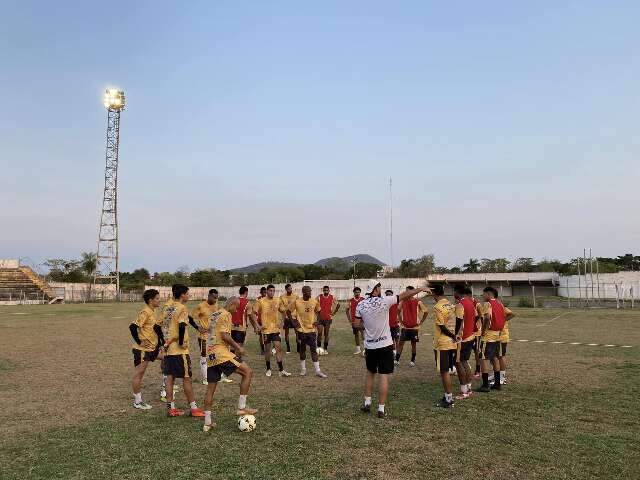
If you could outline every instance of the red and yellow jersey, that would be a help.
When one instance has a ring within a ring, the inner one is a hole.
[[[191,315],[199,326],[205,329],[209,330],[209,324],[211,316],[214,313],[220,308],[219,303],[217,302],[211,305],[208,301],[204,301],[200,303],[192,310]],[[203,340],[206,340],[208,334],[199,332],[198,337]]]
[[[476,335],[476,308],[471,298],[467,297],[463,297],[456,306],[456,317],[463,320],[462,331],[462,340],[466,342],[474,339]]]
[[[483,319],[487,316],[489,316],[489,325],[482,339],[483,341],[488,343],[500,341],[503,329],[506,323],[506,317],[512,315],[513,315],[512,311],[503,305],[496,299],[491,299],[490,301],[480,304],[479,311]]]
[[[316,332],[316,315],[321,309],[320,305],[317,299],[311,298],[309,300],[305,300],[302,298],[298,298],[292,307],[296,310],[298,323],[299,321],[300,327],[296,330],[302,333],[312,333]]]
[[[254,312],[260,317],[262,324],[262,334],[280,333],[281,324],[279,312],[280,299],[275,297],[271,299],[264,297],[254,303]]]
[[[166,353],[169,355],[176,355],[189,354],[188,314],[187,306],[173,299],[169,299],[162,308],[163,326],[165,333],[165,341],[171,341]],[[179,324],[185,324],[185,328],[183,340],[183,345],[179,344]]]
[[[232,314],[223,308],[221,308],[212,314],[207,334],[208,335],[206,351],[207,355],[207,365],[212,366],[219,365],[235,358],[235,354],[230,351],[230,347],[222,338],[222,333],[231,335],[232,323]]]
[[[296,314],[294,306],[295,301],[298,300],[299,296],[293,292],[290,296],[286,293],[279,297],[280,301],[279,311],[286,316],[286,311],[290,311],[293,319],[295,319],[297,314]]]
[[[237,309],[232,315],[232,329],[240,331],[246,331],[246,318],[251,312],[251,306],[248,298],[244,297],[239,297],[239,304]]]
[[[455,340],[442,333],[440,326],[442,325],[446,327],[451,333],[455,333],[456,317],[455,310],[455,306],[450,303],[446,298],[440,298],[433,308],[434,312],[434,348],[437,350],[450,350],[458,348]]]
[[[138,327],[138,336],[141,341],[140,345],[134,342],[132,347],[135,349],[145,351],[154,351],[157,347],[158,341],[158,337],[154,329],[158,322],[154,310],[146,304],[145,306],[138,314],[135,321],[131,322]]]

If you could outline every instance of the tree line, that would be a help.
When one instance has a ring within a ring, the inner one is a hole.
[[[353,279],[354,265],[334,264],[323,266],[308,264],[291,267],[266,267],[257,272],[241,274],[228,270],[218,270],[214,268],[203,268],[192,271],[185,265],[174,272],[151,272],[145,268],[138,268],[131,272],[120,272],[120,284],[122,290],[136,290],[148,285],[169,286],[177,282],[196,287],[219,286],[262,285],[273,283],[299,282],[305,280],[324,280]],[[461,266],[448,267],[436,265],[434,254],[429,254],[418,258],[402,260],[399,266],[386,277],[404,278],[422,277],[433,274],[458,273],[550,272],[555,272],[565,275],[584,273],[584,258],[575,258],[567,262],[545,259],[536,262],[532,257],[522,257],[511,261],[505,258],[471,258]],[[97,266],[96,253],[84,252],[79,259],[49,259],[43,264],[50,270],[46,278],[51,281],[72,282],[91,282]],[[640,256],[626,254],[615,257],[598,257],[593,259],[593,271],[596,272],[596,262],[600,273],[615,273],[621,271],[640,271]],[[380,268],[377,264],[367,263],[355,263],[355,279],[375,278]]]

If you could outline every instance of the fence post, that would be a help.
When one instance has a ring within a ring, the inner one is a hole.
[[[567,276],[566,281],[567,294],[568,302],[568,307],[570,310],[571,306],[571,296],[568,277]]]
[[[532,291],[533,303],[533,308],[536,308],[536,302],[535,289],[535,285],[532,284],[531,287]]]

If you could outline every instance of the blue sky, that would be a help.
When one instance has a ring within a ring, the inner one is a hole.
[[[640,225],[636,218],[640,145],[638,131],[640,56],[639,3],[631,1],[449,2],[428,1],[118,2],[33,2],[24,0],[3,2],[0,84],[4,93],[0,123],[2,187],[0,191],[0,258],[30,257],[37,262],[49,257],[73,257],[95,248],[103,180],[106,115],[100,97],[108,85],[125,89],[129,106],[122,117],[119,205],[122,268],[145,266],[153,271],[214,266],[225,269],[267,259],[305,262],[328,256],[366,252],[388,261],[388,177],[394,177],[394,256],[396,260],[434,252],[438,263],[452,265],[473,257],[523,256],[569,258],[589,246],[601,257],[635,250],[640,240]]]

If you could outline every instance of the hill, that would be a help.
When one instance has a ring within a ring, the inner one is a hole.
[[[372,256],[367,254],[356,254],[344,257],[331,257],[322,259],[315,262],[314,265],[323,266],[330,266],[338,271],[345,271],[350,268],[354,259],[359,263],[370,263],[384,266],[383,262]],[[288,268],[300,266],[302,264],[284,262],[266,261],[230,270],[235,273],[256,273],[265,268]]]

